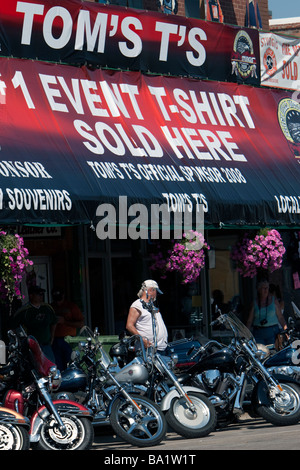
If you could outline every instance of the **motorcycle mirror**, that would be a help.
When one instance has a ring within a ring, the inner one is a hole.
[[[175,353],[171,355],[171,360],[172,360],[174,367],[178,362],[178,358],[179,360],[177,353],[176,355]]]
[[[75,360],[80,358],[80,352],[78,350],[74,350],[73,352],[72,350],[71,357],[71,361],[75,361]]]

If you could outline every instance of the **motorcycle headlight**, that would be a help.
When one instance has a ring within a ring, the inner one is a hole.
[[[52,366],[49,371],[49,374],[51,387],[53,390],[57,390],[60,387],[62,379],[61,374],[61,373],[57,368],[56,366]]]
[[[265,360],[270,354],[270,349],[266,346],[262,344],[258,344],[257,347],[256,353],[255,354],[257,358],[261,361]]]

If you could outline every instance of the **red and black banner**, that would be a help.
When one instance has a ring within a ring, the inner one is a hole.
[[[36,59],[80,66],[85,65],[96,67],[137,71],[214,80],[240,82],[256,85],[260,84],[260,68],[258,30],[252,29],[244,29],[219,23],[159,13],[105,5],[77,0],[66,0],[62,2],[55,0],[35,0],[27,1],[10,0],[0,3],[0,42],[1,54],[8,57]]]
[[[144,75],[137,72],[112,72],[25,60],[1,58],[0,66],[0,223],[87,223],[95,220],[98,205],[104,203],[117,203],[120,196],[126,196],[129,203],[166,204],[171,212],[182,210],[183,205],[193,211],[203,205],[206,226],[233,225],[238,226],[267,224],[296,227],[300,225],[300,142],[296,131],[300,124],[300,106],[288,91],[254,88],[238,84]]]

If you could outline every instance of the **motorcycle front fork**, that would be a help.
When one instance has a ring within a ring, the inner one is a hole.
[[[196,408],[192,401],[187,394],[184,389],[178,381],[174,373],[166,367],[165,366],[159,355],[157,355],[157,359],[163,369],[173,383],[176,389],[180,395],[185,401],[189,409],[192,413],[196,413]]]
[[[53,415],[55,419],[56,420],[60,431],[63,435],[66,434],[66,427],[63,422],[61,418],[59,413],[57,411],[55,406],[54,406],[49,393],[46,386],[46,383],[48,383],[48,379],[42,378],[37,380],[37,385],[40,393],[46,405],[46,407]]]
[[[235,380],[237,387],[237,392],[236,389],[232,392],[232,397],[236,394],[234,402],[233,411],[233,413],[239,415],[243,413],[243,405],[247,384],[246,376],[245,372],[242,372],[239,378]],[[228,400],[230,401],[231,397],[229,395]]]

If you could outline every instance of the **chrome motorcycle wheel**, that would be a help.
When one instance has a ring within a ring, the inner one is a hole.
[[[166,414],[166,418],[167,422],[174,431],[187,438],[194,438],[203,437],[211,433],[216,428],[217,417],[215,409],[208,399],[203,394],[194,392],[188,392],[187,395],[192,402],[195,408],[194,412],[190,409],[185,399],[181,397],[177,397],[173,399],[170,407]]]
[[[85,450],[89,449],[93,442],[94,436],[93,428],[91,422],[86,418],[82,418],[72,415],[67,415],[59,414],[66,428],[66,432],[64,433],[60,430],[56,421],[52,416],[49,416],[48,420],[44,423],[41,430],[40,439],[35,447],[37,450]]]
[[[27,431],[24,427],[20,426],[16,426],[8,423],[0,423],[0,450],[28,450],[30,446],[29,435]]]
[[[263,400],[263,404],[259,404],[257,407],[257,411],[261,417],[262,417],[267,421],[277,426],[292,425],[297,424],[300,420],[300,388],[296,385],[292,383],[280,383],[283,392],[273,391],[265,396],[265,400]],[[268,390],[264,389],[266,394]],[[268,402],[268,405],[264,404]]]
[[[153,446],[159,444],[165,437],[167,426],[164,416],[159,407],[153,402],[146,397],[130,395],[139,408],[143,415],[140,415],[134,405],[130,402],[121,397],[116,398],[112,405],[110,416],[110,422],[113,429],[117,435],[127,442],[135,446],[144,447]]]

